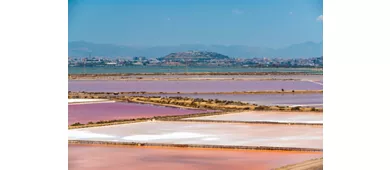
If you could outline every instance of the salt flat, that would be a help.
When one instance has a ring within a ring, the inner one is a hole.
[[[322,113],[312,112],[294,112],[262,111],[246,111],[248,112],[233,113],[229,114],[209,116],[199,117],[187,118],[183,120],[204,120],[227,121],[236,121],[257,122],[268,122],[291,123],[297,123],[318,124],[318,123],[322,124],[323,122],[323,117]]]
[[[175,144],[219,145],[254,146],[277,147],[286,147],[305,148],[322,149],[323,136],[322,127],[310,126],[267,125],[216,123],[179,122],[158,121],[154,122],[145,122],[108,126],[68,130],[68,140],[75,140],[99,141],[118,142],[133,142],[152,143]]]

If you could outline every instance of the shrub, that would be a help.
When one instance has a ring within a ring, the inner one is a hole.
[[[290,108],[292,109],[290,110],[299,111],[301,107],[297,106],[297,107]]]
[[[254,108],[256,109],[254,110],[266,110],[270,107],[266,106],[259,106]]]
[[[77,126],[84,125],[79,122],[75,122],[77,123],[71,124],[71,126]]]

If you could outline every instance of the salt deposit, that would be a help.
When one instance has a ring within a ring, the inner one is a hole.
[[[73,131],[68,131],[68,138],[73,139],[78,139],[95,138],[104,139],[111,138],[115,138],[115,136],[107,135],[103,134],[93,133],[88,131],[72,130]]]
[[[314,126],[293,126],[283,125],[245,124],[213,123],[207,123],[167,121],[158,121],[154,122],[146,122],[89,128],[77,129],[75,130],[87,132],[85,136],[72,135],[70,131],[69,140],[105,141],[111,141],[116,140],[119,142],[139,142],[152,143],[175,144],[213,145],[218,145],[229,146],[233,145],[238,146],[255,146],[278,147],[288,147],[305,148],[322,149],[322,127]],[[99,135],[115,136],[113,138],[104,138]],[[95,133],[91,136],[89,133]]]
[[[68,103],[79,103],[92,102],[96,102],[109,101],[106,99],[68,99]]]
[[[196,133],[180,132],[174,132],[172,133],[163,134],[155,135],[136,135],[124,137],[122,139],[126,140],[141,141],[150,141],[162,139],[183,139],[198,138],[208,136],[206,135]]]
[[[289,123],[295,123],[318,124],[322,124],[323,122],[323,117],[322,113],[312,112],[288,112],[268,111],[247,111],[249,112],[244,112],[228,114],[220,115],[209,116],[199,117],[187,118],[183,120],[203,120],[226,121],[235,121],[256,122],[266,122]]]

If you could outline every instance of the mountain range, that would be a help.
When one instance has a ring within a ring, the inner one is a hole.
[[[105,44],[101,44],[83,41],[73,41],[68,43],[68,56],[73,57],[88,57],[89,55],[94,56],[117,57],[119,56],[126,57],[143,56],[149,58],[156,58],[166,56],[167,54],[184,51],[207,51],[219,53],[235,58],[245,58],[262,57],[273,58],[277,57],[284,58],[305,58],[318,57],[322,56],[323,48],[323,43],[307,42],[292,45],[282,48],[272,48],[237,45],[213,45],[191,44],[187,44],[172,46],[139,46],[125,45]]]

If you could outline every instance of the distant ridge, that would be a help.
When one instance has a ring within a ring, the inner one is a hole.
[[[261,57],[274,58],[278,57],[283,58],[309,58],[322,56],[323,48],[323,43],[307,42],[298,44],[294,44],[284,48],[273,49],[273,48],[256,47],[233,45],[228,46],[222,45],[212,45],[192,44],[188,44],[173,46],[132,46],[126,45],[104,44],[100,44],[83,41],[74,41],[68,43],[68,55],[71,57],[88,57],[91,53],[91,56],[102,56],[106,57],[129,56],[131,57],[136,56],[143,56],[149,58],[158,58],[163,57],[168,54],[186,51],[211,51],[217,53],[223,54],[232,58],[252,58],[256,57],[261,58]]]
[[[188,59],[197,60],[203,60],[222,59],[226,59],[230,58],[228,56],[213,52],[201,51],[185,51],[187,52],[182,52],[172,53],[165,56],[160,59],[166,60],[170,60],[172,61],[179,60],[184,60]]]

